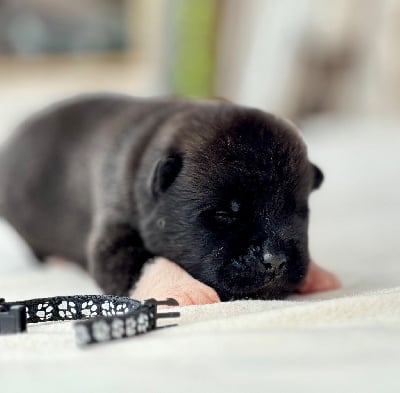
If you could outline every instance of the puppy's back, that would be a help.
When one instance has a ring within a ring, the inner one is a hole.
[[[61,255],[79,262],[84,260],[84,246],[91,222],[91,210],[92,200],[91,187],[92,183],[90,171],[95,154],[101,155],[101,149],[95,147],[101,137],[101,131],[105,124],[111,124],[113,120],[132,107],[132,99],[127,96],[92,96],[69,100],[46,109],[25,122],[4,145],[0,151],[0,214],[7,219],[30,245],[39,257],[50,255]]]
[[[97,210],[98,198],[123,199],[120,190],[121,171],[129,159],[130,181],[135,181],[136,171],[143,155],[151,156],[151,150],[160,148],[151,143],[157,139],[159,145],[164,140],[156,137],[163,124],[174,118],[176,114],[187,111],[208,112],[214,103],[195,103],[186,100],[166,98],[144,99],[110,94],[79,97],[54,105],[32,117],[20,127],[3,147],[0,157],[0,214],[8,220],[28,243],[39,257],[58,255],[85,264],[86,260],[86,244]],[[134,209],[134,201],[129,200],[122,204],[125,217],[134,217],[131,211],[126,211],[127,207]],[[121,187],[132,187],[130,183]]]

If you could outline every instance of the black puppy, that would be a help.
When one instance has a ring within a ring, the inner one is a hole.
[[[279,298],[295,290],[304,280],[309,263],[308,240],[308,198],[311,191],[319,187],[323,178],[322,172],[308,161],[306,147],[298,131],[289,123],[265,112],[220,102],[201,102],[173,99],[138,99],[125,96],[103,95],[71,100],[50,108],[28,120],[3,148],[0,157],[0,212],[16,229],[29,244],[40,259],[54,254],[78,262],[87,268],[105,293],[126,295],[137,279],[145,262],[154,256],[163,256],[175,262],[195,278],[215,289],[222,300],[242,298]]]

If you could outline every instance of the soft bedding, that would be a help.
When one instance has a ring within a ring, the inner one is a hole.
[[[398,148],[400,144],[399,121],[336,118],[317,118],[304,125],[312,159],[319,162],[326,175],[326,183],[312,198],[311,248],[314,259],[323,266],[337,273],[343,284],[343,289],[309,295],[295,295],[284,301],[240,301],[200,306],[183,307],[180,326],[157,331],[144,336],[83,350],[76,347],[71,323],[47,323],[30,327],[28,334],[0,337],[0,391],[9,393],[26,391],[57,392],[83,391],[88,392],[136,391],[145,392],[233,392],[282,391],[311,392],[315,391],[400,392],[400,223],[400,197]],[[99,293],[94,283],[76,267],[57,260],[47,265],[37,265],[17,236],[2,222],[0,226],[0,295],[8,300],[64,294]]]

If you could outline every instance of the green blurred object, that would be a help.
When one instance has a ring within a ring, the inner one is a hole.
[[[218,0],[178,0],[176,6],[176,39],[175,56],[173,60],[172,81],[172,88],[174,93],[180,95],[196,97],[208,97],[212,94],[215,52],[215,36],[217,9]]]

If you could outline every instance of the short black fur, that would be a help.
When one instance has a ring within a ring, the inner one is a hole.
[[[309,162],[305,145],[297,130],[289,123],[265,112],[220,102],[201,102],[173,99],[140,99],[112,95],[85,97],[68,101],[50,108],[27,121],[4,148],[0,157],[0,212],[18,231],[39,256],[59,255],[78,262],[88,269],[105,293],[126,295],[139,276],[143,266],[152,256],[160,255],[176,262],[194,277],[216,289],[223,300],[243,298],[280,298],[295,290],[305,277],[309,261],[308,242],[308,199],[310,192],[322,183],[323,175],[319,168]]]

